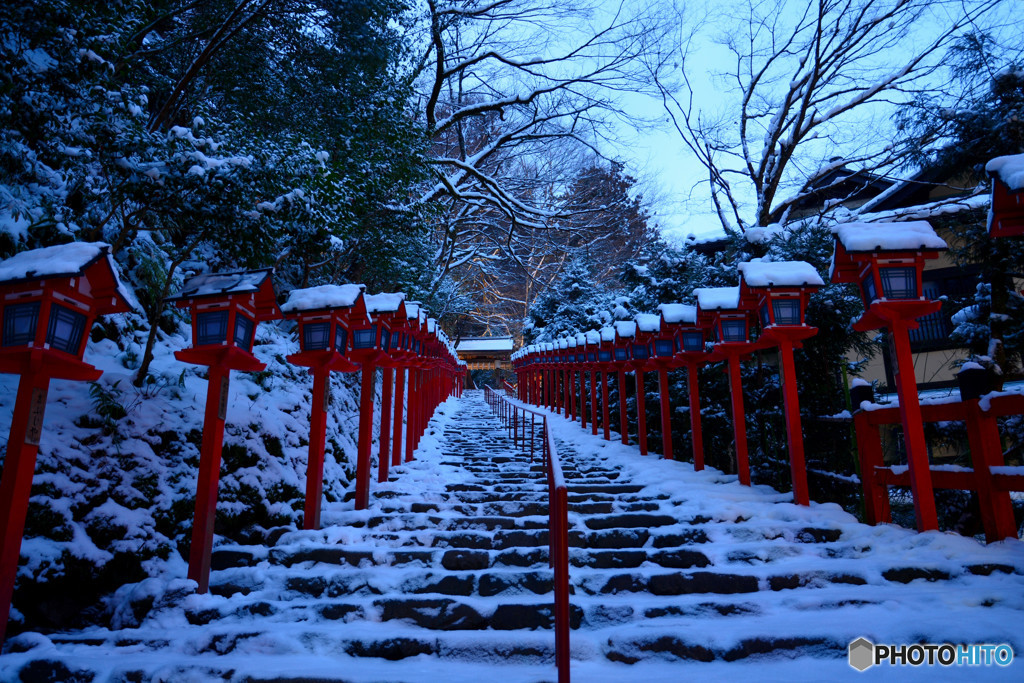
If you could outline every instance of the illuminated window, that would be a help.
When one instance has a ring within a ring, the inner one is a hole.
[[[336,351],[343,354],[346,352],[347,338],[347,330],[340,325],[337,325],[335,329],[335,338],[334,342]]]
[[[611,351],[604,350],[598,352],[598,358],[600,362],[610,362],[612,359],[612,355]]]
[[[35,302],[9,305],[4,308],[3,325],[3,346],[17,346],[31,344],[34,340],[37,328],[40,309],[40,302]]]
[[[374,348],[376,345],[376,339],[377,331],[375,325],[368,328],[360,329],[353,331],[353,349],[363,349]]]
[[[776,299],[772,301],[775,325],[801,325],[801,308],[799,299]]]
[[[682,335],[683,350],[687,352],[700,352],[704,350],[704,346],[703,333],[696,331],[684,332]]]
[[[662,357],[672,356],[675,351],[675,345],[673,339],[660,339],[655,341],[655,352],[657,356]]]
[[[46,342],[50,347],[73,354],[77,354],[85,329],[86,315],[57,304],[51,304],[50,314]]]
[[[628,350],[623,348],[615,348],[615,360],[620,361],[624,361],[629,359]]]
[[[747,341],[746,320],[721,320],[723,342],[742,342]]]
[[[330,336],[330,323],[326,322],[310,323],[303,325],[303,345],[305,350],[323,350],[328,348]]]
[[[911,267],[883,267],[879,270],[884,296],[888,299],[913,299],[918,298],[917,287],[916,269]]]
[[[196,326],[197,328],[197,338],[196,343],[198,346],[223,343],[227,340],[228,311],[224,311],[204,312],[198,313]]]

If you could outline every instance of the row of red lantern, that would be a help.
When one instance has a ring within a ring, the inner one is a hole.
[[[576,417],[569,389],[574,392],[576,371],[590,372],[593,387],[595,372],[618,372],[621,392],[626,369],[636,371],[640,452],[646,452],[642,375],[649,368],[660,372],[663,435],[666,457],[671,457],[671,431],[668,416],[667,368],[687,366],[695,469],[703,468],[696,372],[701,363],[728,360],[737,466],[741,483],[750,485],[739,361],[758,348],[778,347],[795,502],[808,504],[808,497],[793,352],[817,330],[804,322],[809,294],[824,284],[812,267],[804,262],[774,263],[755,261],[739,265],[740,287],[695,289],[696,307],[678,304],[660,305],[660,316],[640,315],[633,321],[618,321],[613,327],[522,349],[513,355],[523,400],[562,409]],[[856,330],[888,329],[893,353],[918,527],[924,530],[938,527],[908,332],[916,326],[915,319],[939,310],[942,303],[925,298],[921,278],[926,260],[936,259],[946,244],[925,221],[902,223],[850,223],[834,227],[835,247],[830,274],[833,282],[859,284],[866,311],[854,325]],[[625,406],[620,402],[623,442],[626,438]],[[756,338],[751,333],[759,321],[762,334]],[[552,388],[566,387],[565,400]],[[607,403],[606,381],[601,389]],[[604,410],[607,439],[607,404]]]
[[[200,592],[207,590],[213,521],[230,370],[260,371],[266,366],[251,353],[255,326],[260,321],[285,317],[296,322],[301,351],[288,357],[290,363],[308,368],[314,378],[303,527],[310,530],[320,527],[324,455],[331,372],[361,372],[360,415],[357,447],[355,508],[366,509],[369,498],[374,417],[374,386],[377,367],[382,370],[383,380],[379,431],[378,481],[387,480],[389,465],[401,463],[403,405],[408,403],[405,437],[406,457],[409,461],[435,407],[447,396],[462,391],[465,370],[446,335],[417,303],[405,301],[403,293],[366,295],[362,285],[329,285],[293,290],[279,309],[271,280],[271,270],[207,274],[190,279],[172,301],[191,310],[194,347],[175,353],[180,360],[210,366],[210,380],[188,577],[198,581]],[[408,376],[408,402],[404,399]]]
[[[409,386],[405,438],[408,459],[435,408],[448,395],[461,392],[465,371],[447,337],[416,303],[406,302],[402,294],[365,295],[360,285],[293,290],[283,312],[298,323],[301,351],[289,360],[312,369],[315,397],[312,414],[305,525],[312,529],[319,523],[328,372],[363,370],[356,505],[367,505],[373,418],[373,380],[376,367],[384,371],[384,396],[382,402],[380,479],[386,479],[388,463],[399,463],[406,378]],[[96,381],[102,373],[82,360],[90,329],[98,316],[131,311],[130,297],[120,281],[107,244],[72,243],[20,253],[0,264],[0,372],[21,375],[0,488],[0,641],[6,627],[50,380]],[[172,300],[192,311],[193,347],[175,353],[180,360],[210,367],[189,575],[206,590],[230,370],[261,371],[265,366],[251,352],[258,322],[282,317],[270,279],[270,269],[193,277]],[[396,371],[399,379],[391,434],[391,381]]]

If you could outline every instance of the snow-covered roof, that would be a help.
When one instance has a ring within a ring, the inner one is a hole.
[[[368,313],[392,313],[398,311],[405,297],[405,293],[379,293],[364,296],[367,307]]]
[[[566,347],[569,348],[574,348],[577,344],[575,336],[570,336],[565,339]]]
[[[286,313],[344,307],[350,307],[354,305],[365,288],[362,284],[346,284],[340,285],[328,284],[313,287],[291,290],[285,303],[281,306],[281,310]]]
[[[1024,154],[995,157],[986,164],[986,170],[991,176],[996,177],[1012,191],[1019,191],[1024,190]]]
[[[595,345],[599,344],[602,340],[600,332],[596,330],[588,330],[585,334],[587,344],[591,344]]]
[[[554,342],[557,349],[562,350],[567,348],[568,346],[567,342],[564,338],[560,338]]]
[[[824,286],[824,281],[812,265],[803,261],[767,262],[755,260],[749,262],[739,263],[738,269],[745,283],[751,287],[792,286]]]
[[[697,306],[677,303],[671,303],[669,304],[659,304],[658,309],[667,323],[696,323],[697,315]]]
[[[257,292],[265,281],[272,275],[272,269],[255,270],[224,273],[211,273],[194,276],[186,280],[181,291],[168,298],[176,299],[251,293]]]
[[[587,337],[585,333],[580,333],[575,336],[576,346],[585,346],[587,342]]]
[[[109,245],[102,243],[73,242],[66,244],[20,252],[0,263],[0,281],[5,282],[30,278],[34,279],[39,278],[60,276],[73,277],[81,274],[86,267],[109,252]]]
[[[406,316],[408,320],[418,320],[422,307],[423,306],[419,302],[405,301],[406,309]]]
[[[927,221],[908,221],[895,223],[872,223],[854,222],[839,224],[831,229],[845,249],[850,252],[866,252],[882,250],[905,251],[923,249],[935,250],[948,248],[945,241],[938,236]]]
[[[510,337],[491,337],[489,338],[463,339],[457,344],[456,349],[459,352],[510,352],[513,348],[513,339]]]
[[[137,300],[124,286],[119,277],[119,271],[110,252],[110,245],[102,242],[74,242],[31,250],[18,253],[0,263],[0,282],[12,282],[20,280],[50,277],[75,277],[83,274],[86,268],[102,258],[106,258],[113,278],[116,291],[131,307],[138,308]]]
[[[640,332],[651,333],[660,331],[660,327],[661,319],[660,315],[645,313],[639,313],[635,315],[634,319]]]
[[[637,330],[637,325],[635,321],[615,321],[613,324],[616,331],[619,337],[628,338],[635,337]]]
[[[615,329],[612,325],[608,327],[604,327],[599,330],[602,342],[615,342]]]
[[[427,328],[427,332],[431,334],[436,334],[437,330],[437,320],[433,318],[427,318],[426,322]]]
[[[738,287],[698,288],[693,291],[697,298],[698,306],[701,310],[711,310],[738,309],[740,300],[740,291]]]

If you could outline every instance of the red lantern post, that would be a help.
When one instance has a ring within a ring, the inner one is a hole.
[[[743,399],[740,362],[742,357],[750,354],[756,345],[750,341],[750,328],[749,313],[741,307],[739,287],[722,287],[718,288],[699,288],[694,290],[698,303],[698,321],[710,327],[715,341],[715,349],[719,356],[727,359],[733,420],[736,463],[740,483],[747,486],[751,484],[745,425],[745,413]]]
[[[600,342],[597,352],[598,361],[597,366],[601,373],[602,426],[604,439],[610,442],[610,428],[609,409],[608,386],[609,374],[615,371],[614,359],[615,349],[615,332],[614,327],[604,327],[599,330]]]
[[[323,483],[323,472],[327,414],[330,399],[329,388],[331,372],[356,372],[361,367],[348,357],[350,331],[353,321],[366,321],[367,314],[362,285],[347,284],[343,285],[328,285],[292,290],[282,308],[284,316],[297,322],[301,352],[286,357],[291,364],[307,367],[314,378],[307,465],[307,474],[303,529],[319,529],[320,523]]]
[[[643,313],[635,315],[636,333],[630,348],[630,367],[634,370],[634,374],[637,396],[638,426],[640,449],[642,455],[648,455],[647,438],[645,372],[650,363],[653,339],[660,331],[660,316],[652,314]]]
[[[381,294],[368,297],[368,309],[390,332],[390,338],[387,344],[386,357],[381,360],[382,380],[381,413],[379,435],[378,474],[378,484],[387,480],[391,458],[392,406],[395,369],[400,373],[414,355],[405,348],[405,342],[410,331],[409,319],[403,294]]]
[[[613,325],[615,330],[615,345],[614,360],[618,374],[621,433],[621,440],[623,444],[628,444],[628,428],[625,383],[625,376],[627,371],[634,368],[633,362],[633,352],[636,348],[641,346],[645,349],[644,345],[637,343],[637,326],[635,321],[615,321]],[[642,374],[636,376],[636,381],[638,424],[638,436],[641,454],[646,455],[646,420]],[[647,358],[643,357],[639,359],[641,363]],[[645,356],[642,350],[640,355]]]
[[[20,375],[0,487],[0,646],[3,642],[10,609],[35,466],[40,442],[49,383],[53,379],[92,381],[100,378],[101,372],[82,360],[89,332],[97,316],[131,311],[131,307],[106,244],[78,242],[22,252],[0,263],[0,318],[2,322],[2,341],[0,345],[0,372]]]
[[[855,283],[860,285],[866,311],[852,327],[859,332],[887,327],[895,365],[894,372],[899,400],[918,530],[937,529],[937,517],[928,456],[909,340],[909,330],[918,328],[915,319],[939,310],[942,302],[925,299],[921,285],[924,260],[937,258],[940,251],[946,249],[946,244],[924,220],[901,223],[846,223],[833,228],[836,240],[831,280],[837,283]]]
[[[673,331],[676,353],[669,367],[685,366],[687,370],[687,379],[691,428],[691,435],[694,469],[699,471],[704,469],[704,461],[700,407],[698,374],[700,364],[715,359],[712,354],[707,353],[705,347],[705,330],[697,325],[697,307],[683,304],[660,304],[659,309],[662,316],[662,331]]]
[[[824,286],[824,282],[813,266],[805,262],[765,262],[755,261],[738,264],[741,280],[741,299],[752,303],[760,316],[762,331],[759,341],[760,345],[776,345],[779,352],[794,500],[798,505],[810,505],[795,368],[794,351],[802,346],[802,342],[816,333],[817,329],[804,324],[809,294]]]
[[[993,238],[1014,237],[1024,236],[1024,154],[997,157],[988,162],[986,169],[992,179],[992,197],[988,217],[990,234]]]
[[[188,576],[197,582],[200,594],[207,591],[224,428],[229,395],[230,371],[237,370],[253,372],[266,368],[251,352],[258,322],[281,318],[281,312],[277,305],[271,277],[273,269],[199,275],[186,281],[181,292],[167,299],[181,308],[190,308],[192,321],[193,347],[175,352],[175,357],[182,362],[208,366],[209,385],[204,420]]]
[[[374,384],[377,366],[389,363],[390,330],[386,321],[380,316],[380,312],[388,309],[395,301],[401,302],[405,295],[399,294],[365,295],[365,300],[369,317],[367,321],[353,322],[351,332],[352,336],[351,359],[361,366],[360,413],[357,447],[355,509],[360,510],[367,508],[369,500],[372,438],[373,434],[374,400]]]
[[[599,331],[591,330],[583,334],[585,341],[586,369],[589,374],[590,403],[591,421],[591,435],[597,435],[598,431],[597,402],[597,374],[600,367],[598,360],[598,353],[601,343],[601,337]]]

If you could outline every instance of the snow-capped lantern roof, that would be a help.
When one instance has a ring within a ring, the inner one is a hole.
[[[575,336],[570,336],[565,338],[566,348],[575,348],[577,344]]]
[[[661,314],[663,322],[671,324],[695,324],[697,320],[697,307],[693,305],[674,303],[664,304],[659,304],[658,309]]]
[[[638,332],[650,334],[656,333],[660,331],[661,319],[660,315],[645,313],[640,313],[635,315],[634,320],[637,326]]]
[[[801,334],[807,331],[804,320],[810,293],[824,286],[824,282],[812,265],[803,261],[783,262],[766,262],[756,260],[738,264],[741,280],[741,300],[747,306],[751,306],[760,312],[762,326],[768,335],[777,339],[785,332],[789,339],[794,333],[791,328],[803,328]]]
[[[986,171],[992,178],[996,179],[1004,185],[1012,192],[1024,191],[1024,154],[1017,154],[997,157],[990,160],[986,165]]]
[[[616,321],[613,323],[617,338],[634,338],[637,333],[637,323],[634,321]]]
[[[407,319],[413,321],[418,321],[422,305],[420,302],[410,301],[406,301],[405,304]]]
[[[180,307],[185,307],[200,299],[205,302],[214,299],[250,307],[254,310],[256,322],[281,318],[282,313],[277,304],[272,280],[273,268],[223,273],[211,273],[199,275],[187,279],[179,292],[166,299],[175,302]]]
[[[940,251],[946,249],[946,244],[934,231],[926,221],[912,221],[901,223],[849,223],[833,227],[836,243],[830,267],[830,280],[835,283],[855,283],[860,286],[866,309],[877,299],[923,301],[922,275],[925,260],[938,258]]]
[[[599,332],[601,339],[601,343],[608,342],[615,342],[616,330],[614,326],[607,326],[600,329]]]
[[[1010,237],[1018,237],[1024,235],[1024,154],[997,157],[988,162],[986,169],[992,179],[992,195],[988,218],[989,233],[993,238]]]
[[[848,252],[869,252],[892,251],[898,252],[943,250],[947,248],[946,242],[938,236],[927,221],[907,221],[905,222],[873,223],[851,222],[833,226],[831,230],[838,242]]]
[[[0,320],[4,321],[3,345],[0,349],[0,372],[26,376],[43,370],[48,377],[83,381],[99,379],[101,372],[82,361],[92,325],[98,315],[132,311],[133,299],[121,283],[107,244],[99,243],[73,243],[22,252],[0,263]]]
[[[402,308],[405,297],[405,293],[379,293],[373,294],[365,295],[367,309],[370,314],[383,313],[396,313]]]
[[[426,321],[426,325],[427,333],[436,335],[438,329],[437,324],[437,319],[428,317]]]
[[[341,285],[328,284],[311,287],[291,290],[285,302],[281,307],[282,312],[286,314],[341,308],[347,308],[355,306],[364,295],[365,285],[357,284],[345,284]]]
[[[568,348],[568,344],[567,340],[563,338],[559,338],[554,342],[557,349],[562,350]]]
[[[749,287],[761,288],[766,287],[785,287],[824,286],[824,281],[812,265],[803,261],[769,262],[755,260],[749,262],[739,263],[738,268],[742,283]]]
[[[601,343],[602,339],[600,332],[596,330],[590,330],[585,333],[586,341],[587,345],[598,345]]]
[[[730,287],[698,288],[694,290],[699,311],[730,310],[740,309],[740,287]]]
[[[120,281],[119,270],[110,252],[110,246],[106,243],[73,242],[66,244],[24,251],[0,262],[0,286],[10,292],[15,285],[42,280],[74,279],[78,297],[88,297],[97,316],[120,312],[128,312],[137,307],[134,298]]]
[[[575,338],[576,346],[578,347],[587,345],[587,337],[585,333],[578,333]]]

